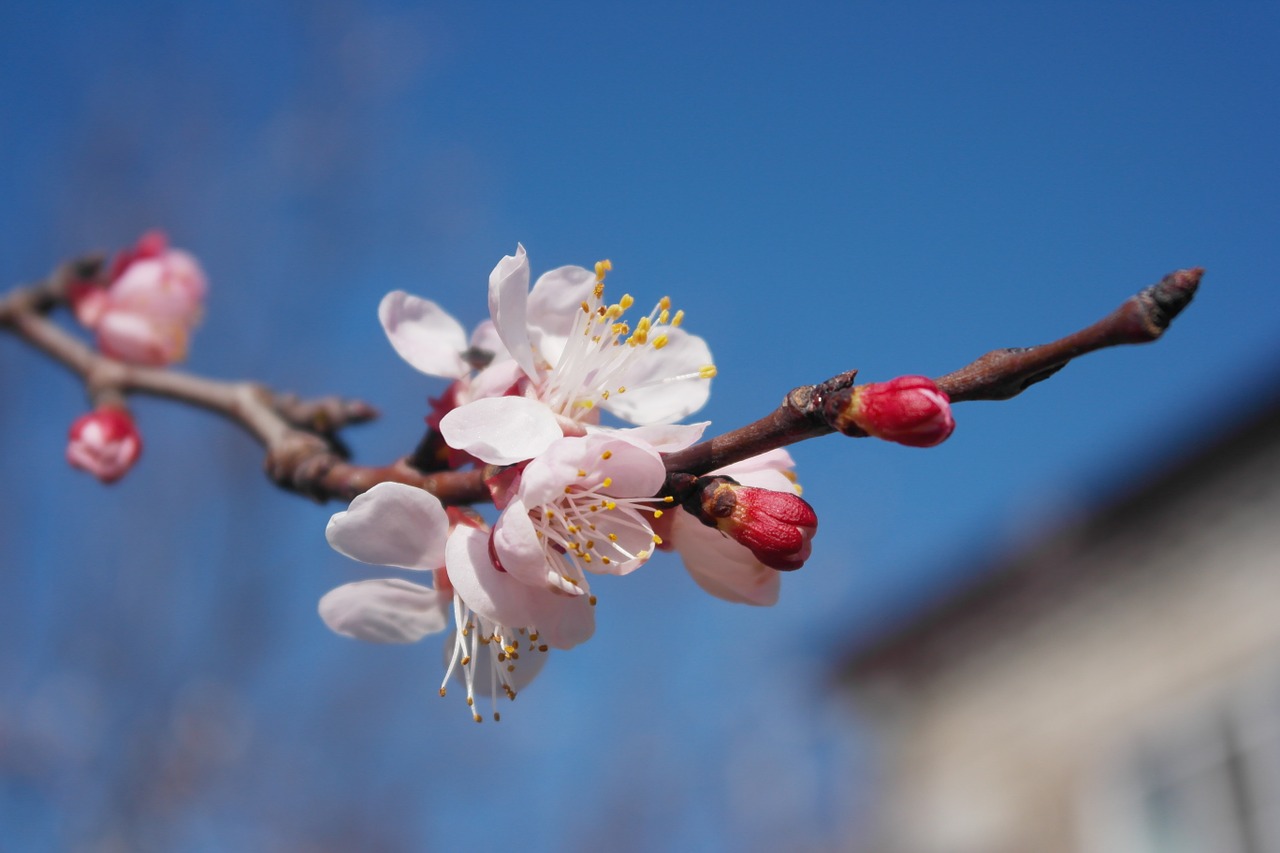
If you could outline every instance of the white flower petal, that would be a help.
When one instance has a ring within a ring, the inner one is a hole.
[[[493,363],[511,359],[510,354],[502,341],[492,320],[486,319],[477,325],[470,338],[470,347],[493,354]]]
[[[588,596],[569,596],[538,590],[538,597],[533,600],[534,610],[534,623],[540,638],[553,648],[569,649],[591,638],[595,631],[594,607]]]
[[[690,424],[668,424],[619,429],[598,428],[601,434],[608,434],[627,441],[638,441],[651,447],[661,453],[670,453],[687,448],[699,440],[711,422],[706,421]]]
[[[387,482],[377,484],[353,500],[348,509],[332,516],[326,529],[326,538],[334,549],[347,556],[362,562],[411,569],[431,570],[444,566],[444,552],[449,526],[447,515],[439,500],[424,490],[404,484]]]
[[[379,305],[378,316],[392,346],[403,359],[416,369],[428,375],[456,379],[466,375],[470,369],[460,354],[467,348],[465,332],[460,324],[434,302],[400,291],[393,291],[385,296]]]
[[[545,273],[539,277],[529,294],[527,319],[533,344],[550,364],[557,364],[566,341],[582,311],[581,305],[588,299],[597,281],[595,273],[578,266],[565,266]]]
[[[770,472],[775,474],[785,471],[792,471],[795,467],[795,463],[788,451],[782,448],[778,448],[729,465],[710,473],[722,474],[736,478],[755,472]],[[777,488],[774,486],[764,485],[760,483],[738,480],[744,484],[765,488]]]
[[[427,635],[442,632],[449,624],[449,597],[435,590],[398,579],[376,579],[347,584],[330,591],[319,602],[318,610],[326,625],[337,633],[369,642],[386,643],[412,643]]]
[[[441,419],[440,430],[447,443],[455,449],[465,451],[487,463],[499,465],[508,465],[535,457],[563,434],[557,419],[547,406],[535,400],[509,396],[479,399],[451,411]]]
[[[673,521],[671,538],[693,580],[708,593],[728,601],[759,606],[771,606],[777,602],[780,590],[780,573],[765,566],[755,559],[747,548],[724,536],[716,529],[703,525],[687,513],[678,512]]]
[[[678,328],[667,329],[668,344],[661,349],[647,352],[644,359],[637,359],[620,384],[627,388],[627,392],[613,395],[601,405],[619,418],[640,425],[672,423],[700,409],[710,396],[710,379],[699,378],[699,370],[712,364],[710,351],[703,339]]]
[[[490,675],[496,667],[501,667],[506,684],[517,693],[529,685],[544,667],[549,653],[538,651],[522,653],[517,664],[494,661],[492,657],[498,649],[498,643],[476,644],[473,656],[469,644],[466,653],[474,658],[470,667],[455,667],[453,678],[456,683],[465,686],[467,669],[471,668],[475,675],[472,688],[475,696],[486,698],[505,698],[505,692],[501,687],[501,682]],[[457,641],[457,631],[450,632],[443,649],[443,661],[447,669],[454,655]],[[512,670],[506,670],[506,666],[514,666]],[[470,642],[464,636],[464,642]]]
[[[523,246],[518,244],[515,256],[506,256],[498,263],[490,274],[489,287],[489,304],[490,314],[498,335],[511,355],[530,377],[537,376],[527,326],[527,307],[530,271],[527,256]]]

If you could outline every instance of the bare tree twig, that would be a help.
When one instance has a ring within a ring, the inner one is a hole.
[[[1158,339],[1194,296],[1204,271],[1198,268],[1177,271],[1131,297],[1104,319],[1056,341],[1035,347],[994,350],[968,365],[935,380],[953,403],[975,400],[1004,400],[1019,394],[1029,386],[1046,379],[1076,357],[1110,346],[1150,342]],[[778,447],[834,432],[835,415],[848,403],[857,371],[849,371],[817,384],[794,388],[775,411],[755,422],[665,457],[668,472],[701,475]]]
[[[79,376],[94,402],[136,394],[156,396],[204,408],[240,425],[266,449],[265,473],[280,487],[322,502],[331,499],[348,501],[381,481],[414,485],[436,494],[444,504],[469,504],[489,501],[484,470],[433,470],[440,450],[430,431],[411,455],[384,466],[352,465],[337,435],[343,428],[377,418],[376,409],[363,402],[331,396],[311,401],[275,392],[260,383],[219,381],[174,370],[128,365],[103,356],[44,316],[64,301],[68,280],[98,274],[102,259],[89,257],[62,266],[45,282],[12,291],[0,299],[0,329],[8,329]],[[936,380],[953,402],[1008,399],[1052,375],[1074,358],[1102,348],[1156,340],[1194,296],[1204,270],[1178,270],[1132,297],[1104,319],[1054,342],[1034,347],[996,350]],[[857,371],[848,371],[816,384],[794,388],[778,408],[761,419],[666,457],[669,490],[678,491],[689,479],[764,452],[835,431],[835,418],[849,403]]]

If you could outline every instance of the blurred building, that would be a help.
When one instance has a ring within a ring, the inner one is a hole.
[[[1280,398],[1208,445],[1198,445],[1125,494],[977,575],[978,580],[848,659],[841,674],[879,742],[878,797],[868,849],[877,853],[1273,853],[1280,850],[1280,402]]]

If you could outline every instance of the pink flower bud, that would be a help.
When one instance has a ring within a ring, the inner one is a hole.
[[[817,516],[813,508],[796,494],[741,485],[726,477],[708,478],[701,490],[697,517],[749,549],[755,558],[768,567],[779,570],[794,570],[800,568],[811,553],[811,540],[816,532]]]
[[[939,444],[950,436],[955,426],[948,396],[929,378],[922,376],[902,376],[886,382],[855,386],[835,416],[835,427],[846,434],[858,430],[876,437],[913,447],[929,447]]]
[[[184,359],[191,332],[200,320],[207,288],[205,277],[195,259],[186,252],[168,248],[163,233],[150,232],[132,249],[122,253],[113,266],[109,285],[81,289],[72,294],[73,309],[82,323],[96,331],[99,348],[106,355],[133,364],[164,366]]]
[[[124,476],[137,460],[141,452],[141,439],[134,422],[127,412],[118,408],[103,407],[81,416],[72,425],[69,432],[66,458],[71,465],[92,474],[105,483],[112,483]]]

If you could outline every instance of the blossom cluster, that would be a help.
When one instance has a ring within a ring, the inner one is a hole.
[[[543,274],[532,284],[526,251],[521,247],[496,265],[489,278],[489,317],[470,334],[433,301],[397,291],[383,298],[377,314],[392,346],[413,368],[451,383],[432,404],[427,423],[445,442],[437,460],[442,467],[482,466],[498,515],[491,527],[473,513],[449,507],[422,489],[398,483],[379,483],[331,518],[326,535],[333,548],[356,560],[428,573],[431,585],[396,578],[367,580],[339,586],[320,600],[320,616],[337,633],[375,642],[413,642],[453,627],[445,646],[444,695],[451,677],[461,681],[472,717],[482,721],[476,697],[512,698],[542,667],[549,649],[569,649],[592,636],[597,598],[592,585],[598,575],[628,575],[645,565],[658,549],[675,549],[698,586],[721,599],[767,606],[778,600],[781,570],[802,565],[818,520],[797,493],[790,455],[778,449],[719,471],[705,489],[721,489],[713,503],[719,517],[689,510],[668,493],[664,456],[699,441],[709,423],[679,424],[706,403],[715,369],[705,340],[684,330],[684,316],[665,296],[646,314],[633,318],[634,298],[605,299],[606,260],[589,269],[568,265]],[[601,413],[606,413],[627,426],[606,426]]]
[[[185,359],[191,334],[201,320],[207,289],[206,277],[196,260],[187,252],[169,247],[166,235],[156,230],[144,234],[135,245],[119,253],[103,275],[71,282],[66,296],[78,322],[94,333],[98,349],[106,356],[127,364],[161,368]],[[121,401],[113,400],[78,418],[70,427],[66,456],[69,463],[107,483],[116,482],[130,470],[141,453],[142,439],[133,420]]]

